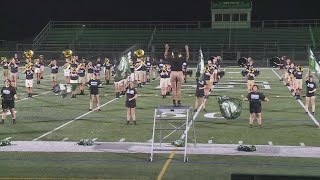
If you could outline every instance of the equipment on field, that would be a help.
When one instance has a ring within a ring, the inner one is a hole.
[[[67,95],[68,94],[72,92],[72,85],[70,84],[58,84],[54,86],[52,91],[55,93],[60,93],[60,96],[63,98],[65,98]]]
[[[85,139],[81,139],[77,144],[79,145],[88,146],[92,146],[94,144],[94,140],[89,138],[83,138]]]
[[[190,139],[188,133],[192,133],[193,136],[191,137],[195,147],[196,145],[195,128],[193,117],[193,112],[192,107],[186,106],[177,107],[167,106],[160,106],[154,110],[154,115],[153,130],[151,142],[151,150],[150,161],[153,162],[153,156],[155,152],[164,151],[184,151],[184,162],[188,162],[187,154],[188,142]],[[177,140],[177,134],[179,138]],[[170,148],[170,144],[172,145]]]
[[[243,145],[239,145],[237,148],[238,151],[252,152],[257,150],[255,146],[254,145],[248,146]]]
[[[6,138],[0,141],[0,146],[6,146],[11,145],[11,139],[10,141],[11,137],[7,137],[9,138]]]
[[[235,119],[241,115],[242,107],[242,103],[241,99],[233,98],[225,96],[219,96],[218,98],[217,96],[219,107],[220,107],[220,111],[223,117],[227,119]]]

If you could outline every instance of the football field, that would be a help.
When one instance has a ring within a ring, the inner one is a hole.
[[[0,125],[0,140],[11,136],[13,141],[64,141],[77,142],[83,138],[92,138],[99,142],[132,142],[147,143],[151,140],[154,115],[154,109],[160,106],[172,104],[171,96],[164,98],[160,97],[159,78],[136,90],[138,94],[136,111],[137,117],[137,125],[126,125],[126,118],[125,97],[115,98],[114,87],[110,85],[105,85],[100,89],[101,111],[89,111],[89,101],[88,90],[85,91],[85,95],[77,95],[77,98],[70,98],[69,94],[65,99],[51,92],[50,75],[46,68],[45,78],[38,84],[34,83],[34,98],[28,98],[24,86],[24,76],[20,74],[18,93],[19,100],[16,101],[17,123],[13,126],[9,115],[4,125]],[[320,130],[318,126],[320,115],[317,110],[320,106],[320,102],[316,99],[316,115],[305,114],[303,97],[301,101],[295,100],[285,85],[279,80],[278,69],[261,69],[260,74],[255,80],[261,92],[269,98],[271,102],[262,102],[262,113],[263,127],[259,129],[256,121],[253,128],[248,128],[249,106],[247,101],[242,101],[242,113],[237,119],[229,120],[222,118],[216,97],[224,95],[242,99],[240,95],[247,95],[246,80],[241,76],[239,68],[226,68],[224,77],[214,88],[209,98],[206,102],[206,113],[202,110],[195,114],[194,119],[197,143],[205,144],[209,142],[215,144],[239,144],[281,146],[320,146]],[[159,154],[154,162],[148,162],[148,154],[87,153],[60,153],[8,152],[1,152],[0,146],[0,177],[9,179],[30,178],[76,178],[125,179],[157,179],[170,154]],[[293,158],[242,156],[197,155],[189,155],[190,162],[184,164],[180,155],[175,155],[162,176],[166,179],[229,179],[231,173],[251,173],[305,175],[320,175],[319,159],[313,158]],[[195,99],[195,76],[188,78],[182,89],[183,95],[182,102],[183,106],[193,106]],[[168,138],[169,143],[181,137],[182,132],[178,131]],[[59,82],[65,81],[61,72],[58,77]],[[171,114],[170,116],[176,117],[180,114]],[[303,87],[302,96],[306,93]]]

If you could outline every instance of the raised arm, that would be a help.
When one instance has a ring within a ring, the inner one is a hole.
[[[188,61],[190,56],[189,55],[189,49],[188,45],[185,45],[186,55],[186,61]]]
[[[164,58],[167,59],[168,59],[168,57],[169,45],[167,43],[165,46]]]

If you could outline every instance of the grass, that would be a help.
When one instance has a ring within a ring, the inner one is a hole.
[[[207,143],[209,139],[218,144],[237,144],[240,140],[245,144],[262,145],[272,141],[274,145],[298,145],[302,142],[307,146],[319,146],[320,133],[317,127],[297,101],[291,96],[287,88],[270,69],[263,69],[256,81],[267,81],[272,89],[263,89],[263,84],[259,83],[262,92],[269,97],[270,102],[263,102],[263,128],[248,128],[248,102],[243,102],[243,110],[241,116],[233,121],[220,118],[210,119],[205,117],[205,112],[201,111],[196,118],[195,125],[197,142],[202,143]],[[103,153],[99,154],[79,153],[8,153],[0,152],[0,177],[23,177],[88,178],[143,179],[156,179],[168,155],[158,155],[157,161],[153,163],[147,163],[148,155],[138,154],[121,154]],[[108,85],[100,89],[101,99],[101,104],[108,103],[101,108],[102,112],[92,112],[55,131],[40,139],[48,141],[60,141],[66,138],[70,141],[78,141],[83,138],[98,138],[98,141],[112,141],[117,142],[124,137],[126,142],[147,142],[152,136],[153,115],[154,109],[161,105],[171,105],[171,98],[162,99],[159,95],[160,90],[155,87],[159,85],[159,80],[157,80],[138,90],[137,109],[137,125],[125,125],[126,117],[126,110],[124,106],[125,98],[114,99],[113,86]],[[275,158],[220,156],[189,156],[190,162],[184,164],[180,155],[176,155],[165,174],[163,179],[228,179],[231,173],[239,172],[250,173],[279,174],[306,175],[319,175],[318,160],[307,158]],[[30,141],[88,112],[89,106],[89,97],[85,95],[72,99],[68,96],[64,99],[51,93],[45,94],[40,94],[51,90],[50,83],[48,75],[40,85],[34,84],[34,93],[40,95],[31,99],[22,100],[16,103],[17,119],[18,124],[12,125],[9,117],[4,125],[0,125],[0,139],[11,137],[16,141],[21,140]],[[219,107],[215,96],[226,95],[239,98],[247,93],[245,83],[233,84],[243,80],[238,69],[226,69],[226,75],[213,91],[207,102],[207,113],[216,113],[217,117],[221,116],[219,112]],[[191,77],[183,88],[183,105],[193,106],[194,100],[194,77]],[[24,77],[20,75],[18,94],[21,100],[26,96],[24,87]],[[178,133],[167,139],[168,143],[180,137],[182,133]],[[62,73],[58,81],[63,82]],[[229,89],[223,88],[230,85],[234,87]],[[314,117],[319,120],[319,113]],[[319,108],[320,102],[316,102]]]

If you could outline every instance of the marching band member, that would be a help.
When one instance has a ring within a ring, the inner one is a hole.
[[[128,81],[134,81],[135,79],[135,72],[134,74],[135,67],[134,67],[132,59],[129,60],[130,68],[130,75],[128,79]]]
[[[32,64],[28,63],[30,64],[27,64],[25,65],[23,73],[26,75],[25,84],[26,89],[27,87],[28,97],[32,98],[30,97],[32,97],[33,89],[32,91],[33,85],[33,77],[34,71],[32,67]]]
[[[312,114],[315,115],[315,96],[314,92],[315,93],[317,89],[316,88],[316,84],[313,80],[313,76],[310,74],[310,70],[309,69],[305,79],[306,81],[306,87],[307,87],[306,91],[306,95],[305,110],[307,115],[309,111],[308,106],[309,108],[309,102],[311,101],[312,110]]]
[[[168,85],[168,81],[167,79],[171,80],[169,78],[169,74],[167,70],[167,68],[168,67],[164,66],[160,73],[160,85],[162,98],[166,98]]]
[[[277,66],[279,66],[279,73],[281,78],[280,81],[282,81],[286,78],[284,77],[285,73],[285,68],[286,58],[287,60],[286,56],[282,56],[280,59],[280,60],[279,64],[276,63]]]
[[[173,50],[172,54],[172,58],[168,59],[168,56],[169,46],[167,43],[165,46],[165,51],[164,55],[165,59],[167,59],[170,65],[171,71],[170,75],[170,79],[172,87],[172,94],[173,102],[173,106],[181,106],[181,91],[183,78],[182,67],[183,61],[180,52],[177,50]],[[189,48],[186,44],[185,48],[186,52],[186,61],[190,60],[189,59]]]
[[[96,77],[99,81],[101,78],[101,73],[102,67],[102,63],[100,58],[97,58],[97,60],[95,64],[94,74],[95,72],[96,75]]]
[[[3,57],[1,59],[1,63],[3,66],[3,74],[4,80],[8,79],[8,74],[9,64],[7,58]]]
[[[120,96],[120,82],[121,80],[116,76],[114,76],[114,86],[116,97],[117,98],[121,97]]]
[[[92,111],[93,107],[93,101],[96,100],[96,107],[100,109],[97,110],[100,111],[102,110],[98,107],[100,107],[100,103],[99,90],[98,88],[100,84],[100,79],[99,81],[96,77],[96,75],[94,72],[92,75],[92,79],[89,80],[88,85],[90,89],[90,96],[89,111]]]
[[[20,59],[19,59],[17,54],[15,54],[14,57],[16,63],[18,67],[19,67],[20,63]],[[19,79],[19,68],[17,70],[17,79]]]
[[[40,84],[41,74],[41,67],[40,60],[39,59],[35,59],[35,65],[34,63],[35,68],[35,72],[36,76],[37,84]]]
[[[135,78],[137,79],[135,79],[137,82],[137,87],[139,88],[143,87],[142,83],[143,79],[143,63],[141,58],[137,58],[137,60],[135,64]]]
[[[164,59],[160,59],[158,65],[157,63],[157,68],[159,75],[162,70],[164,65],[163,60]]]
[[[151,65],[152,63],[151,74],[152,80],[155,80],[157,76],[157,63],[155,59],[153,57],[152,61]]]
[[[2,104],[2,120],[0,124],[4,124],[4,121],[6,118],[7,109],[9,109],[11,113],[12,119],[12,123],[15,124],[16,124],[16,117],[15,108],[15,104],[14,100],[18,99],[17,96],[16,91],[13,85],[12,84],[10,79],[6,79],[8,80],[5,80],[5,88],[4,86],[1,90]]]
[[[170,94],[172,91],[172,86],[170,78],[171,72],[171,68],[170,64],[167,64],[162,67],[164,67],[165,66],[168,73],[168,75],[166,79],[167,81],[167,90],[166,95],[170,95]]]
[[[261,101],[269,101],[269,99],[263,95],[263,93],[258,92],[258,87],[257,85],[253,85],[252,87],[252,91],[248,93],[247,97],[243,100],[247,100],[250,101],[249,104],[250,115],[249,120],[249,127],[252,128],[253,126],[253,122],[256,116],[260,129],[262,126],[262,122],[261,105]]]
[[[294,81],[295,87],[295,95],[296,99],[301,99],[300,96],[301,96],[302,84],[303,71],[301,66],[297,65],[297,67],[295,71],[294,70],[295,83]]]
[[[16,64],[16,59],[14,58],[13,57],[9,65],[10,69],[11,83],[14,88],[17,89],[17,85],[18,69],[18,64]]]
[[[72,87],[71,91],[72,89],[72,94],[71,98],[76,98],[76,89],[79,82],[79,77],[78,73],[77,68],[72,67],[74,68],[71,69],[70,78],[70,84],[72,85],[71,89]]]
[[[220,68],[220,65],[218,61],[217,57],[214,57],[212,60],[212,65],[213,71],[212,76],[213,74],[213,84],[217,83],[218,81],[218,72]]]
[[[205,80],[201,79],[197,79],[197,84],[195,96],[196,96],[194,108],[194,112],[197,112],[198,106],[198,102],[201,97],[202,101],[202,107],[205,112],[206,112],[206,111],[205,107],[206,109],[205,101],[206,103],[204,96],[205,98],[205,90],[207,85]]]
[[[51,78],[52,90],[53,88],[57,83],[57,79],[58,69],[59,67],[57,66],[57,62],[56,60],[52,60],[48,66],[51,70]]]
[[[184,83],[187,83],[187,75],[188,61],[185,60],[182,65],[183,76],[184,78]]]
[[[291,63],[289,68],[288,69],[288,81],[291,92],[294,92],[295,88],[294,88],[295,86],[294,85],[295,77],[294,79],[295,64],[293,63]]]
[[[247,87],[248,93],[250,93],[254,84],[254,77],[255,79],[254,69],[252,68],[251,67],[247,75]]]
[[[286,59],[285,66],[284,65],[285,71],[284,69],[285,73],[284,74],[286,86],[289,86],[289,75],[288,70],[290,67],[291,62],[292,64],[291,59],[287,58],[289,59]]]
[[[146,82],[150,82],[150,77],[151,79],[150,75],[151,77],[152,65],[150,59],[150,57],[147,57],[146,64]]]
[[[207,99],[209,98],[209,94],[213,87],[213,83],[212,79],[213,69],[211,60],[208,60],[208,63],[205,69],[204,78],[205,83],[206,81],[206,85],[204,91],[205,98]]]
[[[127,125],[129,125],[130,121],[131,117],[135,126],[136,124],[136,114],[135,109],[136,105],[137,93],[136,89],[135,89],[132,80],[129,84],[128,88],[126,90],[126,101],[127,115]]]
[[[43,55],[39,55],[39,59],[40,63],[41,67],[40,65],[41,75],[41,79],[43,79],[45,67],[44,69],[45,65],[44,62],[44,56]]]
[[[145,85],[147,80],[147,67],[144,59],[146,58],[141,58],[142,67],[141,68],[141,76],[142,74],[141,79],[142,85]]]
[[[65,83],[68,83],[66,84],[70,83],[70,69],[71,63],[69,59],[66,59],[66,61],[64,65],[63,66],[64,70],[62,71],[64,71]]]
[[[110,74],[111,70],[110,72],[111,67],[110,60],[107,58],[105,58],[105,61],[103,65],[105,69],[105,77],[106,83],[108,86],[110,79]]]
[[[87,66],[86,68],[87,70],[87,81],[88,83],[91,78],[92,80],[92,76],[94,72],[94,66],[93,66],[91,61],[90,61]]]
[[[76,58],[76,56],[74,56],[72,60],[71,66],[70,64],[71,69],[78,68],[78,62]]]
[[[86,67],[85,63],[81,63],[79,66],[78,71],[79,78],[80,90],[80,95],[84,95],[84,90],[86,82],[86,77],[85,75]]]

